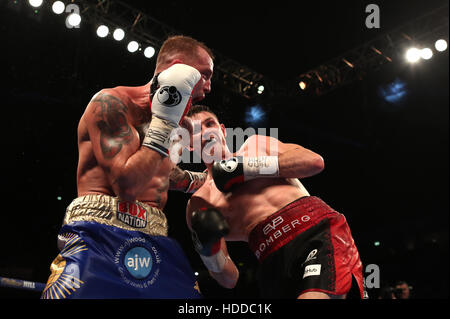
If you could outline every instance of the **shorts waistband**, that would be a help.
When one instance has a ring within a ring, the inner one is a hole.
[[[258,260],[262,262],[266,257],[286,244],[302,232],[317,224],[326,217],[339,214],[319,198],[314,196],[306,196],[298,199],[285,206],[256,225],[252,230],[249,235],[248,243]]]
[[[168,232],[168,226],[165,214],[159,209],[138,201],[131,202],[121,201],[116,197],[100,194],[92,194],[79,197],[73,200],[66,210],[63,225],[78,221],[91,221],[132,231],[139,231],[152,236],[167,236]]]

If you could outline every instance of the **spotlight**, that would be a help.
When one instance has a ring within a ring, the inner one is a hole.
[[[79,14],[75,13],[71,13],[67,18],[67,22],[70,26],[75,27],[76,27],[80,24],[81,20],[81,16]]]
[[[118,28],[113,32],[113,38],[118,41],[120,41],[124,38],[125,34],[125,33],[122,29]]]
[[[417,62],[420,58],[421,56],[421,52],[419,49],[415,48],[410,48],[406,53],[406,58],[408,62],[413,63]]]
[[[41,6],[43,2],[43,0],[30,0],[28,1],[31,6],[36,8]]]
[[[152,58],[153,57],[155,53],[155,49],[152,47],[151,46],[147,47],[144,51],[144,53],[145,57],[150,58]]]
[[[137,51],[139,47],[139,44],[135,41],[130,41],[128,44],[127,48],[129,52],[133,53]]]
[[[302,81],[300,81],[299,84],[299,86],[301,90],[305,90],[307,85],[306,86],[306,82]]]
[[[444,39],[440,39],[435,42],[435,47],[437,51],[441,52],[446,50],[448,46],[446,41]]]
[[[258,94],[262,94],[264,91],[264,87],[265,86],[262,85],[258,86],[257,91]]]
[[[430,58],[434,55],[433,54],[432,50],[428,48],[425,48],[421,50],[420,53],[422,59],[427,60],[432,59]]]
[[[100,25],[97,29],[96,34],[97,32],[97,36],[102,38],[106,37],[109,33],[109,29],[108,27],[104,25]]]
[[[64,12],[65,8],[65,4],[61,1],[55,1],[52,6],[52,9],[55,14],[60,14]]]

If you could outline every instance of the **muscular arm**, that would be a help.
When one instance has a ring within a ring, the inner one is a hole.
[[[221,243],[221,250],[224,255],[227,259],[222,272],[213,272],[208,270],[212,278],[213,278],[222,286],[226,288],[231,289],[235,287],[237,283],[239,276],[239,271],[229,255],[227,248],[225,239],[222,238]]]
[[[324,168],[324,162],[321,156],[307,149],[295,144],[284,144],[280,147],[283,151],[279,155],[278,159],[279,163],[279,176],[286,178],[303,178],[315,175],[321,172]]]
[[[244,149],[245,156],[261,156],[265,155],[274,156],[278,156],[279,176],[285,178],[303,178],[315,175],[321,172],[324,168],[324,160],[320,155],[299,145],[282,143],[282,142],[272,137],[253,135],[246,142]]]
[[[169,189],[174,190],[192,193],[194,192],[202,186],[206,180],[207,174],[202,172],[195,172],[184,170],[173,164],[173,167],[170,173],[169,177],[170,183]]]
[[[189,177],[186,171],[182,169],[175,165],[173,165],[173,167],[170,173],[169,178],[169,189],[171,190],[175,190],[182,191],[186,190],[189,185],[190,182]]]
[[[128,107],[112,92],[105,90],[95,96],[93,100],[89,103],[84,116],[95,156],[99,164],[105,172],[108,178],[114,193],[123,200],[134,201],[146,188],[148,183],[157,171],[163,159],[159,153],[141,146],[139,135],[135,128],[131,125],[130,120]]]
[[[220,249],[225,257],[226,257],[226,261],[223,268],[222,272],[213,272],[208,270],[212,278],[213,278],[222,286],[229,289],[234,288],[238,280],[239,276],[239,271],[229,255],[227,248],[226,243],[224,238],[222,238],[220,244]],[[191,223],[191,217],[193,211],[200,208],[199,203],[194,199],[196,198],[192,198],[188,202],[186,209],[186,218],[188,227],[192,232]]]

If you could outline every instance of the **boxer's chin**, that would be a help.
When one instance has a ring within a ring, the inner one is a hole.
[[[205,164],[211,164],[215,161],[219,161],[222,159],[224,152],[224,147],[217,139],[213,138],[207,141],[202,149],[202,159]]]
[[[205,94],[200,92],[199,92],[193,96],[192,99],[192,103],[193,105],[197,103],[198,102],[199,102],[205,98]]]

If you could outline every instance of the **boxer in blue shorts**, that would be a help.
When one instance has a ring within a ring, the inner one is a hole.
[[[176,241],[167,237],[168,230],[166,217],[163,212],[169,188],[191,192],[201,186],[206,174],[180,170],[169,158],[170,135],[179,125],[192,103],[203,99],[210,90],[213,67],[213,53],[202,43],[187,36],[172,36],[164,42],[159,52],[153,79],[145,85],[136,87],[118,87],[100,90],[90,101],[79,123],[78,130],[78,141],[77,198],[68,206],[58,238],[60,252],[51,265],[51,274],[41,298],[197,298],[201,297],[193,272],[185,255]]]

